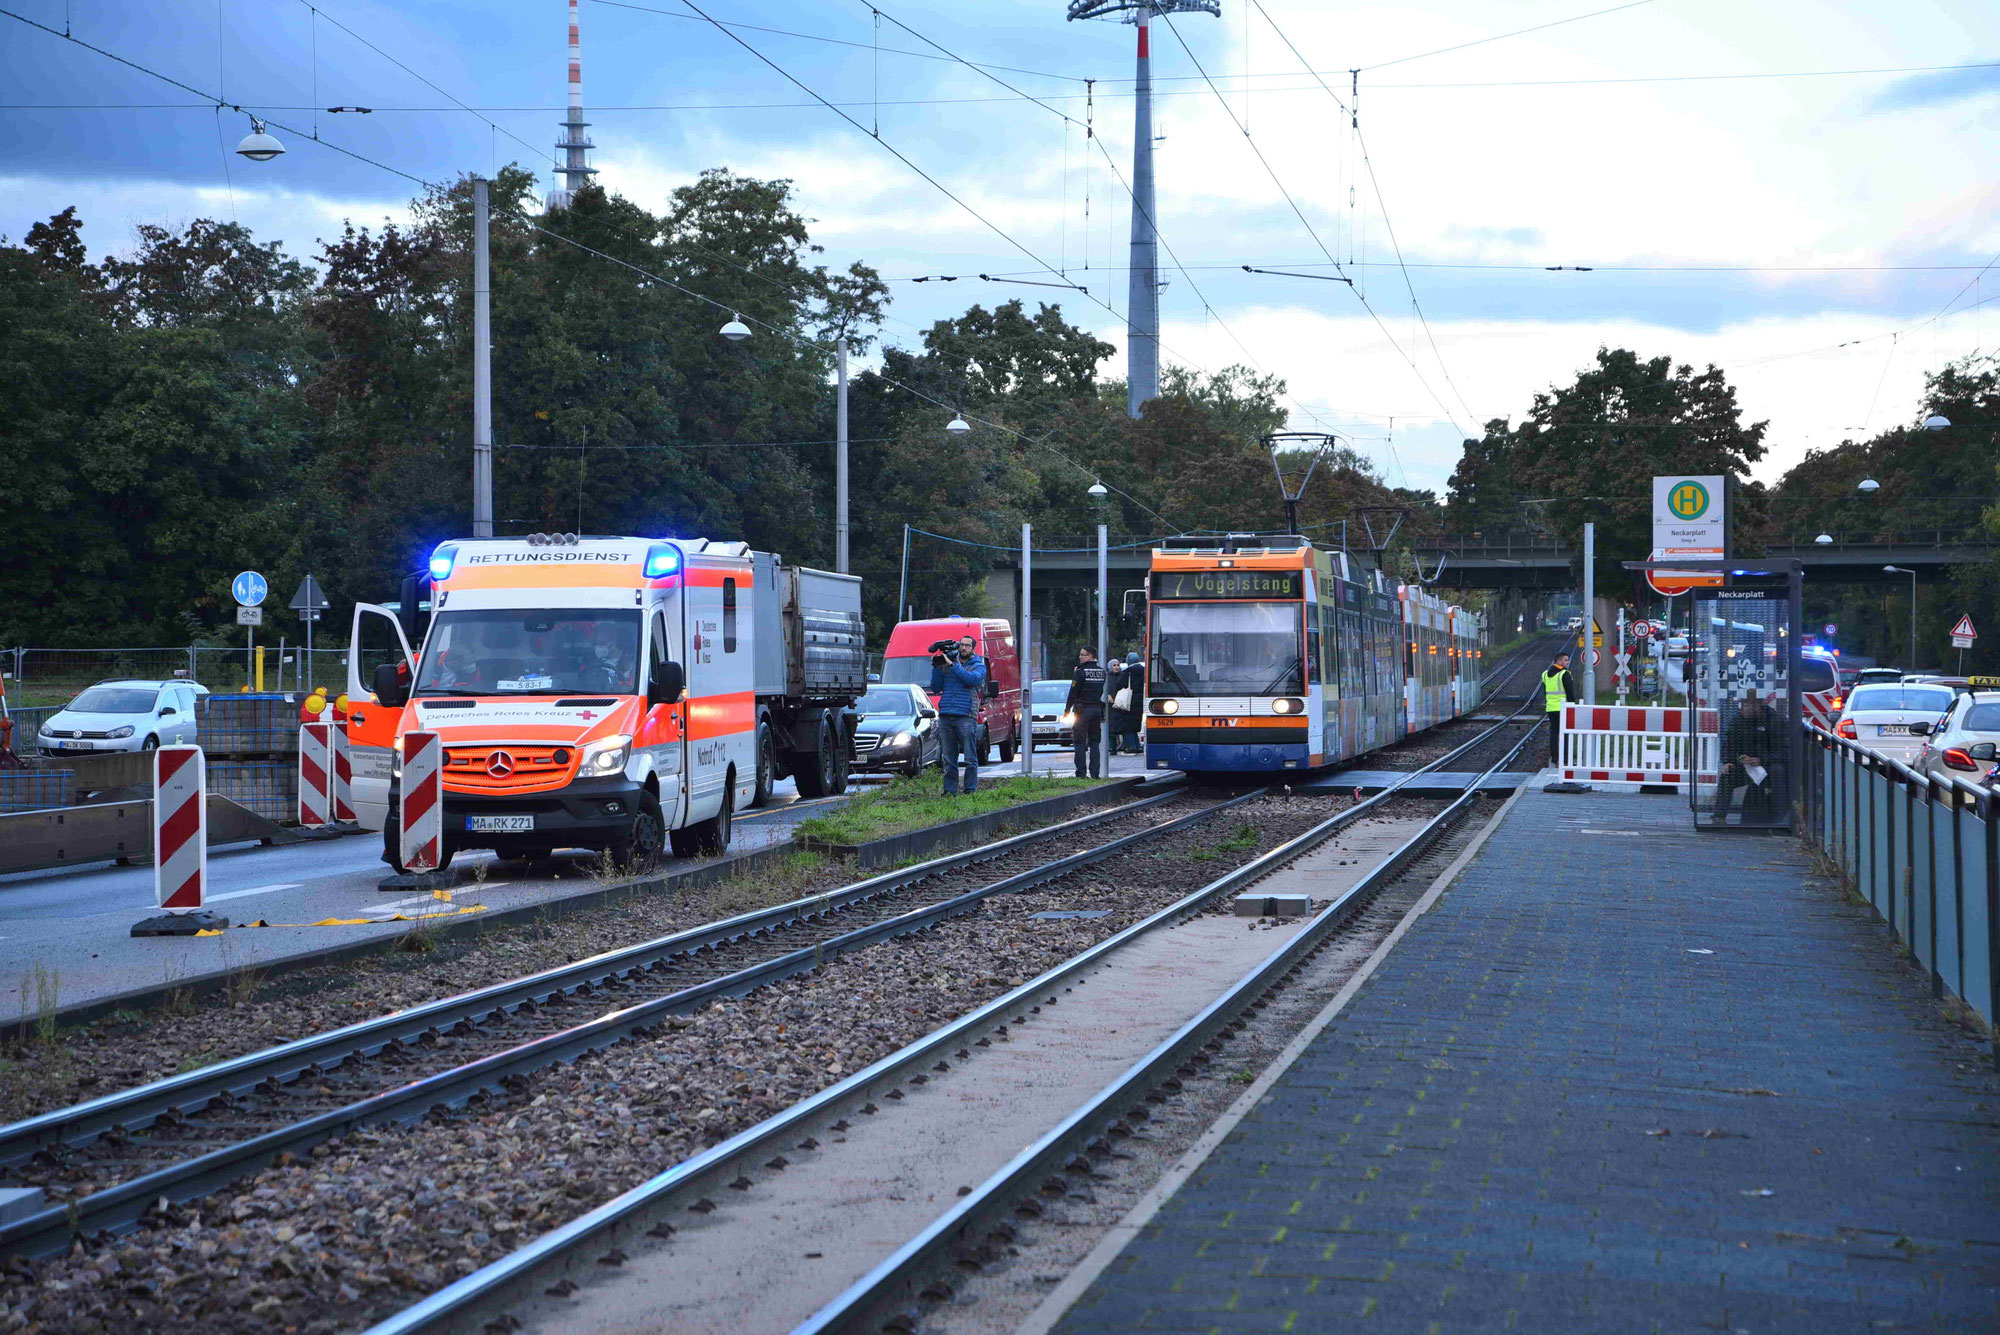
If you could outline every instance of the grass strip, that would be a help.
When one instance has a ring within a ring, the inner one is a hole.
[[[859,794],[838,811],[799,822],[793,838],[849,847],[1096,786],[1103,780],[1037,776],[996,779],[982,778],[977,792],[947,796],[939,792],[935,774],[920,778],[897,778],[882,788]]]

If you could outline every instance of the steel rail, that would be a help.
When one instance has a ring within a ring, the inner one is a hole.
[[[52,1146],[86,1143],[110,1131],[139,1129],[172,1112],[192,1115],[223,1094],[237,1097],[333,1069],[355,1058],[370,1058],[399,1042],[412,1042],[468,1019],[484,1019],[562,996],[574,996],[639,974],[661,960],[750,938],[896,891],[927,878],[1146,809],[1175,795],[1185,780],[1176,776],[1163,785],[1170,791],[869,878],[836,889],[718,921],[286,1043],[0,1127],[0,1171],[13,1166]]]
[[[972,1249],[981,1226],[1067,1171],[1078,1149],[1166,1080],[1194,1073],[1193,1058],[1271,988],[1293,973],[1380,890],[1419,858],[1467,811],[1479,794],[1476,782],[1386,859],[1324,909],[1303,930],[1060,1123],[884,1261],[792,1331],[792,1335],[820,1335],[883,1328],[900,1317],[895,1329],[915,1329],[923,1313],[908,1306],[955,1248]],[[1482,780],[1499,771],[1536,737],[1531,730],[1480,776]],[[934,1281],[949,1291],[949,1281]]]
[[[1205,886],[1017,988],[715,1146],[688,1159],[369,1328],[363,1335],[431,1335],[445,1331],[474,1331],[500,1309],[540,1292],[567,1271],[589,1267],[587,1261],[665,1217],[677,1201],[720,1180],[742,1178],[763,1170],[764,1161],[777,1150],[795,1154],[793,1139],[848,1106],[874,1112],[871,1091],[932,1066],[955,1049],[972,1043],[1011,1014],[1145,934],[1185,919],[1216,899],[1246,887],[1374,811],[1401,786],[1477,744],[1515,716],[1510,716],[1467,744]],[[1479,794],[1476,782],[1446,810],[1461,813]],[[1482,779],[1512,759],[1536,735],[1529,731]],[[1435,821],[1427,827],[1433,839],[1444,828]],[[1341,902],[1351,907],[1359,902],[1351,891]],[[1407,844],[1391,858],[1406,861]]]
[[[0,1228],[0,1255],[38,1257],[65,1251],[76,1237],[129,1231],[163,1198],[175,1204],[198,1198],[260,1170],[282,1154],[298,1154],[327,1139],[365,1125],[414,1120],[437,1109],[455,1107],[534,1068],[571,1060],[650,1029],[656,1022],[815,968],[828,957],[935,925],[945,918],[969,911],[987,896],[1026,889],[1263,795],[1260,788],[1190,814],[999,880],[987,886],[761,961],[724,975],[599,1017],[213,1151],[186,1159],[61,1206],[48,1208]],[[931,875],[1159,804],[1179,794],[1169,793],[833,891],[650,943],[656,959],[663,959],[773,930],[778,910],[794,910],[788,922],[842,909]],[[493,1013],[493,993],[522,986],[517,981],[458,998],[457,1015]],[[583,963],[599,970],[615,958],[624,961],[619,972],[629,974],[651,966],[633,962],[637,946]],[[439,1022],[441,1002],[422,1009],[431,1014],[426,1033]],[[565,974],[581,966],[566,966],[536,979]],[[746,930],[746,921],[767,919],[757,931]],[[197,1108],[219,1094],[195,1100]]]

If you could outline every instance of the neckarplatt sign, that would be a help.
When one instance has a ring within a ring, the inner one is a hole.
[[[1662,561],[1683,558],[1705,561],[1724,559],[1726,546],[1726,480],[1725,476],[1672,474],[1653,477],[1653,539],[1651,560]],[[1722,584],[1722,576],[1716,572],[1649,570],[1646,577],[1656,592],[1671,597],[1695,587],[1713,587]]]

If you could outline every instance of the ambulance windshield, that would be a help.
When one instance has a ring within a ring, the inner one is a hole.
[[[440,612],[431,630],[423,654],[415,695],[479,696],[583,693],[636,694],[641,625],[638,610],[560,609],[488,609]]]

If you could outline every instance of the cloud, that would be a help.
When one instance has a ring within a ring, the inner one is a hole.
[[[1977,68],[1943,71],[1912,76],[1897,81],[1871,99],[1870,110],[1887,111],[1945,106],[1990,94],[2000,93],[2000,63]]]

